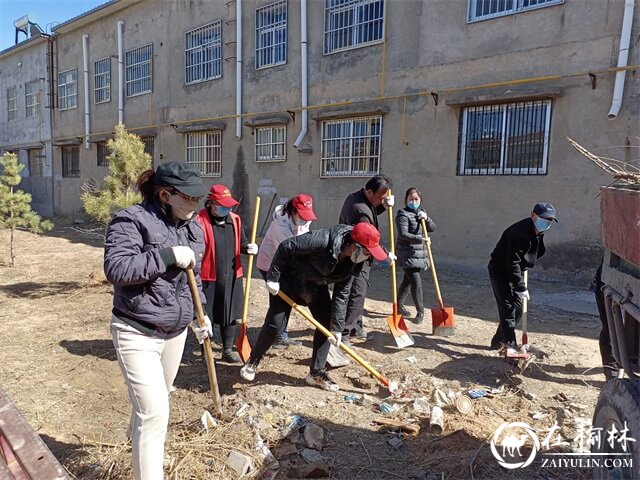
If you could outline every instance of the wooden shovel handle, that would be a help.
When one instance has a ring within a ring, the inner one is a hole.
[[[246,324],[247,322],[250,288],[254,259],[255,255],[249,255],[246,278],[242,314],[242,324]],[[260,205],[260,197],[256,196],[256,202],[250,239],[250,243],[255,243],[259,213]]]
[[[389,233],[390,237],[389,241],[390,247],[390,252],[395,254],[394,222],[393,215],[393,209],[390,205],[387,208],[389,224]],[[391,262],[391,272],[392,294],[392,302],[395,307],[393,308],[397,309],[397,296],[396,273],[396,267],[395,262]],[[388,196],[393,195],[390,188],[387,193]],[[395,309],[393,315],[397,317],[397,312]]]
[[[437,276],[435,264],[433,258],[431,247],[431,242],[430,242],[425,219],[421,219],[422,232],[426,242],[427,251],[429,259],[431,271],[435,289],[438,302],[441,310],[443,310],[444,306]]]

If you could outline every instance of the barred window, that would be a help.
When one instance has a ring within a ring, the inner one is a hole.
[[[58,75],[58,105],[60,110],[72,109],[77,107],[77,70],[76,68],[61,72]]]
[[[130,50],[125,53],[126,76],[126,96],[129,97],[152,92],[152,44]]]
[[[382,116],[372,116],[349,119],[326,121],[322,123],[321,177],[344,177],[369,176],[378,174],[380,170],[380,146],[382,127]]]
[[[62,177],[80,177],[80,169],[79,158],[80,148],[77,146],[61,146],[62,152]]]
[[[468,20],[472,21],[488,19],[524,11],[563,3],[565,0],[469,0],[468,7]]]
[[[139,139],[143,142],[144,146],[144,151],[151,156],[152,163],[153,163],[154,151],[154,144],[155,138],[151,136],[146,136],[148,137],[142,137]]]
[[[43,148],[39,148],[35,149],[28,149],[28,161],[29,175],[32,177],[39,176],[43,176],[44,166],[44,161],[45,155],[43,155]]]
[[[110,101],[111,66],[111,60],[108,56],[107,58],[100,60],[94,62],[94,100],[96,104]]]
[[[26,117],[29,117],[38,115],[40,111],[40,96],[39,81],[36,80],[25,84],[25,103]]]
[[[256,69],[278,65],[285,64],[287,60],[287,0],[282,0],[256,9]]]
[[[106,142],[97,142],[96,147],[97,162],[97,166],[104,167],[108,166],[108,162],[109,150]]]
[[[217,21],[190,31],[186,33],[185,68],[185,83],[190,84],[222,77],[221,46],[221,21]]]
[[[338,51],[380,42],[383,40],[384,19],[384,0],[325,0],[324,50],[324,54],[329,54]]]
[[[17,87],[11,87],[7,89],[7,121],[17,120]]]
[[[459,154],[458,175],[515,175],[520,174],[533,175],[546,174],[548,157],[551,113],[551,100],[536,100],[523,102],[489,105],[464,108],[462,112],[459,145]]]
[[[214,131],[202,132],[186,134],[186,161],[200,170],[202,176],[215,177],[221,176],[221,131],[216,130]]]
[[[282,125],[277,126],[273,126],[256,128],[255,133],[255,140],[256,162],[286,161],[286,126]]]

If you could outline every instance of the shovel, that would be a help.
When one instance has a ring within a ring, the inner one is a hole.
[[[527,351],[529,347],[528,342],[528,301],[525,297],[522,301],[522,347]],[[528,272],[526,269],[523,273],[523,278],[525,286],[528,290]]]
[[[254,259],[254,255],[250,255],[248,261],[243,305],[242,316],[242,321],[239,333],[236,338],[236,349],[243,362],[247,362],[251,354],[251,347],[247,335],[247,322],[250,288]],[[256,199],[256,203],[250,239],[250,243],[255,243],[260,205],[260,199],[259,195]]]
[[[399,382],[391,379],[391,381],[384,377],[349,347],[342,342],[341,341],[340,347],[350,356],[370,373],[374,377],[388,389],[391,394],[398,393],[399,389]],[[293,301],[290,297],[280,290],[277,295],[281,298],[297,312],[313,325],[328,338],[335,338],[332,333],[319,323],[309,314]]]
[[[208,337],[204,339],[203,347],[207,368],[213,402],[213,415],[219,417],[221,414],[221,402],[214,361],[210,338]],[[201,328],[205,326],[204,313],[194,273],[192,268],[187,268],[186,271],[190,290],[195,308],[195,311],[198,324]]]
[[[402,349],[415,343],[408,328],[405,323],[403,316],[398,313],[397,289],[396,280],[396,266],[394,260],[391,265],[392,292],[393,310],[392,315],[387,316],[387,323],[398,347]],[[392,207],[388,207],[389,228],[390,236],[390,251],[395,254],[394,222],[393,215],[393,211]],[[391,191],[389,188],[388,195],[391,195]]]
[[[437,277],[436,269],[431,248],[431,244],[426,225],[426,221],[422,218],[421,223],[423,235],[425,239],[435,291],[439,306],[438,309],[431,309],[433,335],[446,336],[452,336],[456,333],[455,329],[454,308],[444,306],[440,289]]]

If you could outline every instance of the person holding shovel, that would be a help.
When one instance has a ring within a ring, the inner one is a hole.
[[[116,212],[107,228],[105,238],[104,269],[106,277],[114,287],[111,333],[119,365],[127,385],[132,409],[129,431],[132,449],[133,475],[136,480],[155,480],[163,478],[164,445],[169,419],[169,395],[183,355],[187,327],[190,323],[200,343],[211,333],[211,321],[205,317],[205,327],[200,328],[194,321],[194,306],[185,270],[192,267],[196,274],[200,271],[200,259],[205,248],[202,228],[193,219],[198,202],[207,192],[197,169],[185,163],[172,161],[158,166],[156,170],[147,170],[138,177],[137,187],[142,195],[141,203]],[[200,296],[204,303],[200,280],[196,275]]]
[[[273,214],[273,219],[262,241],[257,258],[257,266],[262,276],[265,280],[274,255],[281,242],[291,237],[300,235],[309,232],[311,222],[318,219],[313,211],[313,200],[311,196],[301,193],[294,198],[281,205],[277,206]],[[285,321],[285,327],[283,331],[277,338],[272,348],[286,348],[290,346],[300,346],[301,342],[289,338],[287,328],[288,317]],[[270,302],[276,297],[270,296]]]
[[[230,191],[225,185],[217,184],[211,187],[204,208],[198,212],[196,219],[204,231],[205,249],[202,261],[201,277],[204,291],[207,301],[205,306],[207,315],[219,326],[223,345],[222,362],[241,364],[242,360],[234,348],[237,325],[242,317],[243,291],[243,271],[240,254],[254,255],[258,253],[258,245],[247,241],[240,216],[230,210],[239,203],[232,196]]]
[[[421,220],[425,220],[429,234],[436,230],[436,224],[421,207],[422,199],[422,193],[415,187],[410,187],[405,194],[405,208],[398,210],[395,220],[398,233],[396,251],[398,257],[399,265],[403,268],[404,276],[398,291],[398,310],[401,315],[406,316],[410,315],[404,304],[410,290],[417,312],[414,322],[418,324],[422,323],[424,319],[424,305],[421,272],[429,269],[429,261],[425,243],[425,238],[422,234]]]
[[[272,261],[266,282],[267,288],[272,296],[264,325],[254,346],[249,361],[241,370],[241,377],[247,381],[253,381],[260,362],[277,337],[283,330],[292,307],[278,295],[280,289],[300,305],[307,306],[317,322],[333,333],[331,342],[322,332],[315,330],[310,372],[306,379],[307,384],[331,391],[340,390],[327,374],[325,367],[330,345],[339,346],[342,336],[351,284],[370,257],[380,260],[387,259],[387,253],[380,245],[380,234],[374,226],[363,221],[354,227],[346,225],[337,225],[329,229],[315,231],[287,239],[280,244]],[[332,297],[329,292],[329,284],[334,284]]]
[[[534,205],[530,216],[513,224],[505,230],[493,251],[488,265],[489,275],[494,294],[497,304],[500,322],[497,330],[491,341],[491,348],[497,350],[505,348],[507,357],[519,354],[516,338],[515,328],[522,317],[522,305],[523,299],[530,299],[528,288],[524,278],[524,272],[535,266],[537,260],[545,254],[544,234],[551,226],[553,221],[557,221],[555,208],[551,203],[541,202]]]

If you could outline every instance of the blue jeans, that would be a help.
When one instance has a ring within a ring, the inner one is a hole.
[[[288,321],[290,313],[290,310],[286,315],[284,329],[281,333],[277,335],[275,340],[277,344],[277,342],[281,342],[285,341],[288,337]],[[269,272],[259,269],[259,271],[264,280],[266,281],[267,273]]]

